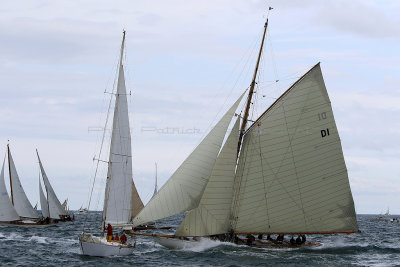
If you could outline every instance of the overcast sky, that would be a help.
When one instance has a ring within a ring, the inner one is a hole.
[[[400,1],[342,0],[328,1],[311,0],[291,1],[232,0],[196,1],[171,0],[167,1],[89,1],[55,1],[25,0],[21,1],[5,1],[0,7],[0,147],[5,155],[8,138],[16,166],[23,186],[33,205],[38,201],[38,166],[34,149],[38,148],[43,163],[52,184],[61,201],[68,197],[72,210],[87,203],[90,181],[93,176],[93,159],[99,148],[99,127],[103,127],[110,95],[103,92],[112,90],[123,28],[127,30],[126,65],[127,88],[133,93],[129,98],[132,133],[134,180],[144,202],[148,201],[153,190],[155,161],[159,167],[159,185],[163,184],[201,139],[218,117],[249,84],[268,6],[273,6],[261,69],[259,96],[256,105],[255,116],[260,113],[293,82],[315,64],[320,61],[341,138],[357,213],[380,213],[390,207],[392,213],[400,214],[400,88],[400,20]],[[94,208],[101,209],[102,194],[96,194]]]

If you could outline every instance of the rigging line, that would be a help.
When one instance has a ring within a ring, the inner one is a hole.
[[[101,156],[103,148],[106,132],[107,127],[109,119],[111,107],[112,105],[113,96],[111,96],[110,99],[106,117],[106,120],[104,130],[102,136],[100,148],[99,153],[99,157]],[[90,210],[90,206],[93,193],[94,186],[95,184],[98,171],[99,163],[101,162],[97,161],[95,169],[95,173],[93,179],[92,187],[90,191],[89,199],[88,204],[88,210]],[[86,215],[83,226],[83,231],[85,228],[89,212],[85,214]],[[112,90],[114,93],[115,89],[116,80],[118,80],[117,76],[116,79],[114,81],[113,90]]]

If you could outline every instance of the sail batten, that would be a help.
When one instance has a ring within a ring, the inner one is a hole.
[[[225,114],[210,132],[180,166],[171,177],[161,188],[158,192],[149,202],[133,221],[134,225],[139,225],[145,223],[172,216],[197,207],[214,165],[221,147],[229,125],[236,110],[244,94],[244,92],[240,97]]]
[[[234,198],[232,205],[232,228],[235,232],[248,233],[303,233],[353,231],[358,231],[353,201],[339,137],[336,127],[330,102],[323,80],[319,64],[317,64],[294,84],[264,112],[245,133],[236,176]]]

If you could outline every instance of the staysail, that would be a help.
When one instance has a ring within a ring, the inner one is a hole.
[[[49,209],[50,218],[56,219],[60,219],[60,216],[67,215],[66,211],[63,208],[52,187],[46,174],[42,164],[37,150],[36,150],[40,168],[43,180],[47,194],[48,198],[47,198]]]
[[[10,167],[10,181],[12,189],[12,201],[15,209],[20,217],[36,219],[40,217],[33,208],[26,195],[19,179],[13,159],[8,145],[9,169]]]
[[[330,102],[323,79],[319,63],[318,63],[281,96],[247,131],[244,137],[235,181],[234,198],[232,206],[232,229],[238,233],[312,233],[349,232],[358,230],[353,201],[341,145]]]
[[[4,176],[4,169],[5,159],[4,159],[1,172],[0,175],[0,221],[4,222],[15,221],[20,219],[20,218],[17,213],[11,202],[5,185]]]
[[[41,185],[40,180],[39,181],[39,190],[40,200],[41,210],[43,218],[50,218],[49,211],[49,206],[47,200],[45,196]]]
[[[175,236],[207,236],[226,233],[230,231],[230,211],[232,200],[236,161],[236,154],[238,142],[240,117],[238,116],[229,136],[219,154],[201,199],[198,207],[188,212],[176,232]]]
[[[131,220],[142,210],[144,206],[142,200],[141,200],[134,183],[134,181],[132,181],[132,206],[131,215],[132,219]]]
[[[201,196],[209,178],[229,125],[236,110],[244,94],[238,99],[203,140],[187,158],[138,215],[134,218],[133,223],[136,226],[145,223],[172,216],[197,207]]]

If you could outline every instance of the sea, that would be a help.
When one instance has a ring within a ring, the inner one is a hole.
[[[268,249],[253,248],[243,245],[207,240],[201,242],[197,247],[181,250],[170,250],[159,245],[150,237],[136,237],[136,250],[131,256],[93,257],[82,255],[79,247],[78,236],[83,230],[84,224],[87,231],[99,234],[99,227],[101,216],[101,212],[91,212],[87,215],[77,214],[74,222],[63,222],[51,227],[18,227],[0,226],[0,266],[161,266],[265,266],[269,265],[284,266],[400,266],[400,223],[381,221],[370,221],[378,215],[358,215],[357,219],[361,233],[357,234],[318,235],[308,236],[307,240],[322,242],[323,246],[312,248]],[[181,215],[161,221],[159,225],[170,225],[176,229],[182,219]],[[163,233],[172,233],[174,229],[163,231]]]

